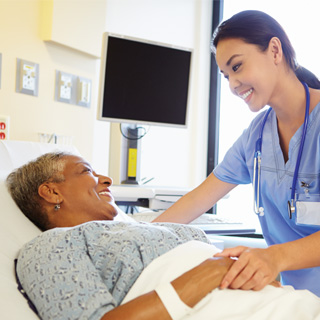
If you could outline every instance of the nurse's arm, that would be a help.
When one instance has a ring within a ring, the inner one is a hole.
[[[221,288],[229,287],[233,289],[260,290],[273,281],[276,277],[278,273],[284,271],[295,270],[320,266],[320,231],[301,239],[271,246],[266,249],[258,249],[242,247],[238,247],[227,249],[215,256],[234,257],[239,257],[230,269],[224,278],[221,284]]]
[[[161,215],[152,222],[169,222],[188,223],[207,211],[219,200],[234,188],[236,185],[224,182],[220,180],[212,173],[211,173],[204,182],[181,198]]]
[[[311,235],[297,240],[274,246],[274,250],[277,250],[277,256],[279,256],[279,260],[281,271],[290,270],[294,270],[306,268],[310,268],[320,266],[320,230]]]

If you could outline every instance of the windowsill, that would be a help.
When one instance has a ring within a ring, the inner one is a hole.
[[[267,248],[267,245],[265,241],[262,237],[262,235],[259,236],[261,237],[253,237],[254,233],[250,235],[231,235],[225,236],[221,235],[209,235],[209,239],[212,240],[219,241],[223,241],[223,246],[224,248],[228,248],[235,247],[240,245],[249,247],[258,248]]]
[[[264,239],[264,237],[262,233],[260,232],[256,232],[252,234],[248,234],[234,235],[230,235],[233,236],[240,237],[251,238],[260,239]]]

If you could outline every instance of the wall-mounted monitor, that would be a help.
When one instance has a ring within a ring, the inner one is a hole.
[[[192,50],[154,42],[108,33],[104,33],[103,38],[103,47],[101,59],[100,88],[98,119],[115,122],[183,127],[187,127]]]

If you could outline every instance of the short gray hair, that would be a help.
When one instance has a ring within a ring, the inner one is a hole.
[[[64,157],[73,155],[65,152],[55,152],[53,153],[47,153],[28,163],[10,173],[7,178],[6,181],[7,188],[13,199],[22,212],[37,226],[42,230],[46,230],[51,228],[47,214],[41,204],[41,198],[38,193],[38,189],[40,185],[46,182],[54,182],[58,183],[65,180],[63,173],[65,166],[65,162]]]

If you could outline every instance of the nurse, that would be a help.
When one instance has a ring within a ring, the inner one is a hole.
[[[230,91],[244,101],[253,112],[257,112],[269,106],[257,116],[229,150],[223,160],[201,185],[182,198],[155,220],[188,223],[210,208],[220,199],[238,185],[253,183],[256,201],[255,210],[259,217],[264,237],[270,247],[266,249],[254,249],[241,246],[224,250],[219,256],[239,257],[221,283],[221,288],[234,288],[260,290],[276,278],[281,272],[281,280],[284,285],[291,285],[297,289],[308,289],[320,297],[320,119],[320,82],[312,73],[297,64],[294,50],[286,34],[278,22],[262,11],[242,11],[220,24],[213,36],[212,49],[221,73],[229,81]],[[253,160],[257,155],[261,156],[261,162]],[[261,142],[256,151],[257,141],[260,137]],[[271,111],[266,115],[270,106]]]

